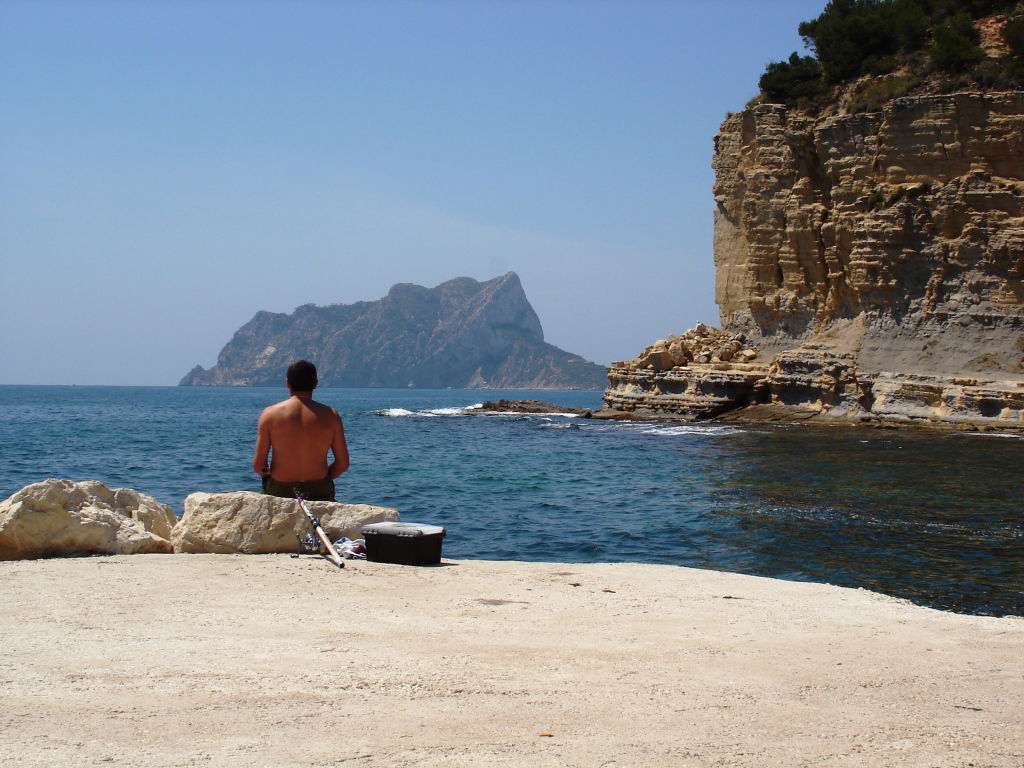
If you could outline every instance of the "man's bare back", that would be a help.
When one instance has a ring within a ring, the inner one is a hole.
[[[315,378],[308,390],[297,389],[289,382],[290,398],[264,409],[259,419],[253,469],[262,476],[270,478],[278,484],[299,483],[326,480],[332,481],[349,468],[349,458],[342,421],[336,410],[312,399],[312,390],[316,385]],[[327,460],[329,450],[333,455],[333,460],[329,465]]]

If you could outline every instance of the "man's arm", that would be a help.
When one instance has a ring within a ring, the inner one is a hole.
[[[263,410],[258,421],[256,446],[252,466],[255,472],[262,476],[269,472],[268,459],[271,445],[270,438],[269,419],[267,413],[268,408]]]
[[[332,480],[338,477],[348,469],[350,463],[346,440],[342,421],[336,410],[332,409],[334,414],[335,426],[331,447],[334,460],[329,466],[328,475]]]

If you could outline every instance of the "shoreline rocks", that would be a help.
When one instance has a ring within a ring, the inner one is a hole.
[[[60,479],[50,479],[25,487],[0,503],[0,560],[30,559],[57,555],[104,554],[172,553],[170,538],[177,519],[169,506],[160,503],[151,497],[128,488],[111,489],[97,481],[74,482]]]
[[[857,347],[835,340],[809,342],[779,353],[770,364],[684,362],[668,366],[657,342],[632,361],[614,363],[609,370],[609,386],[603,399],[611,411],[637,415],[642,418],[722,419],[732,421],[826,421],[842,423],[925,425],[944,423],[959,427],[1024,429],[1024,381],[886,371],[866,372],[858,368]],[[608,417],[596,411],[594,418]],[[668,362],[684,359],[671,356]],[[716,330],[717,337],[728,335]]]
[[[498,401],[486,401],[476,410],[486,412],[509,413],[554,414],[569,414],[587,417],[592,414],[592,410],[588,409],[563,406],[533,399],[511,401],[503,399]]]
[[[311,532],[310,523],[294,500],[247,491],[225,493],[194,493],[186,497],[183,516],[173,530],[171,538],[175,553],[243,553],[247,554],[292,553],[299,551],[299,542]],[[362,526],[369,523],[400,520],[396,509],[359,504],[318,501],[311,501],[306,504],[318,518],[331,540],[346,536],[351,539],[359,538]]]
[[[294,500],[245,491],[222,493],[194,493],[186,498],[184,516],[179,520],[170,507],[130,488],[111,489],[97,481],[74,482],[66,479],[49,479],[23,488],[0,503],[0,560],[12,560],[84,555],[203,553],[294,553],[300,550],[300,541],[312,532],[309,522]],[[397,509],[361,504],[312,501],[307,503],[333,541],[342,537],[359,538],[362,527],[369,523],[401,520]]]
[[[888,424],[1024,429],[1024,91],[991,91],[896,98],[871,113],[814,115],[777,104],[759,104],[727,117],[715,139],[714,167],[716,294],[723,330],[703,326],[656,342],[631,361],[612,363],[605,399],[608,408],[641,417]]]

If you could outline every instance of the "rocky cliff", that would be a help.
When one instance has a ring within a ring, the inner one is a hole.
[[[724,341],[755,352],[757,357],[736,361],[721,343],[701,362],[682,352],[681,336],[658,342],[633,361],[613,364],[605,401],[614,408],[707,416],[754,402],[798,408],[828,416],[1024,422],[1024,92],[963,93],[896,98],[875,113],[812,115],[775,104],[761,104],[727,117],[715,142],[715,267]],[[681,405],[680,392],[690,392],[690,405]],[[693,396],[703,388],[715,395],[707,399]]]
[[[457,278],[431,289],[411,284],[397,284],[379,301],[327,306],[304,305],[291,314],[260,312],[238,330],[219,355],[216,365],[208,370],[197,366],[182,379],[180,385],[281,386],[288,364],[300,358],[310,359],[317,365],[322,387],[387,387],[549,389],[600,389],[605,382],[605,369],[546,343],[540,322],[514,272],[482,283],[469,278]]]
[[[1024,320],[1024,92],[984,94],[974,93],[895,99],[880,112],[814,119],[777,105],[762,105],[727,118],[715,143],[715,254],[718,300],[724,329],[750,332],[764,348],[788,348],[858,318],[859,363],[865,370],[896,369],[921,373],[967,374],[993,371],[1021,374]]]

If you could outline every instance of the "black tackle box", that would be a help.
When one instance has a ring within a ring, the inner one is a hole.
[[[443,539],[446,533],[445,527],[405,522],[386,521],[366,525],[360,530],[366,544],[367,561],[410,565],[434,565],[440,562]]]

